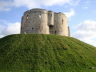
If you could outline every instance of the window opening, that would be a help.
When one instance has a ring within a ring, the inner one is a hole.
[[[64,21],[62,18],[62,23],[63,25],[63,21]]]
[[[33,27],[32,30],[34,29]]]
[[[56,30],[55,33],[56,35]]]

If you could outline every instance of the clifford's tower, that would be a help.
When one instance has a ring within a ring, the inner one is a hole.
[[[21,33],[24,34],[22,33],[33,34],[55,34],[65,36],[69,36],[70,35],[70,31],[68,25],[67,16],[66,18],[65,14],[61,13],[62,12],[56,13],[57,12],[48,11],[44,9],[40,9],[36,8],[34,9],[33,9],[26,11],[22,17],[21,24]]]

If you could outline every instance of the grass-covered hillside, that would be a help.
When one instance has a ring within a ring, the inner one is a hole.
[[[7,36],[3,38],[0,39],[0,72],[96,72],[96,47],[94,47],[78,40],[73,38],[69,37],[54,35],[48,35],[30,34],[22,34],[20,35],[13,35]]]

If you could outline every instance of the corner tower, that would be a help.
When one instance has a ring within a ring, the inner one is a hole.
[[[54,16],[54,21],[55,33],[56,34],[64,36],[68,36],[68,27],[67,23],[68,25],[67,21],[67,17],[64,15],[66,14],[64,14],[60,12],[61,13],[55,13]]]
[[[49,28],[47,22],[48,22],[48,18],[47,11],[43,9],[33,9],[25,12],[23,18],[22,16],[21,29],[21,33],[27,33],[40,34],[49,34]]]

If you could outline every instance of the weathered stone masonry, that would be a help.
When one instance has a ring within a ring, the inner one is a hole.
[[[22,17],[21,24],[21,32],[22,34],[25,33],[31,34],[29,33],[36,34],[54,34],[66,36],[69,36],[70,34],[69,28],[67,24],[69,23],[67,23],[67,19],[65,15],[66,14],[64,14],[60,12],[61,13],[57,13],[50,11],[48,11],[44,9],[32,9],[27,11],[26,11]]]

